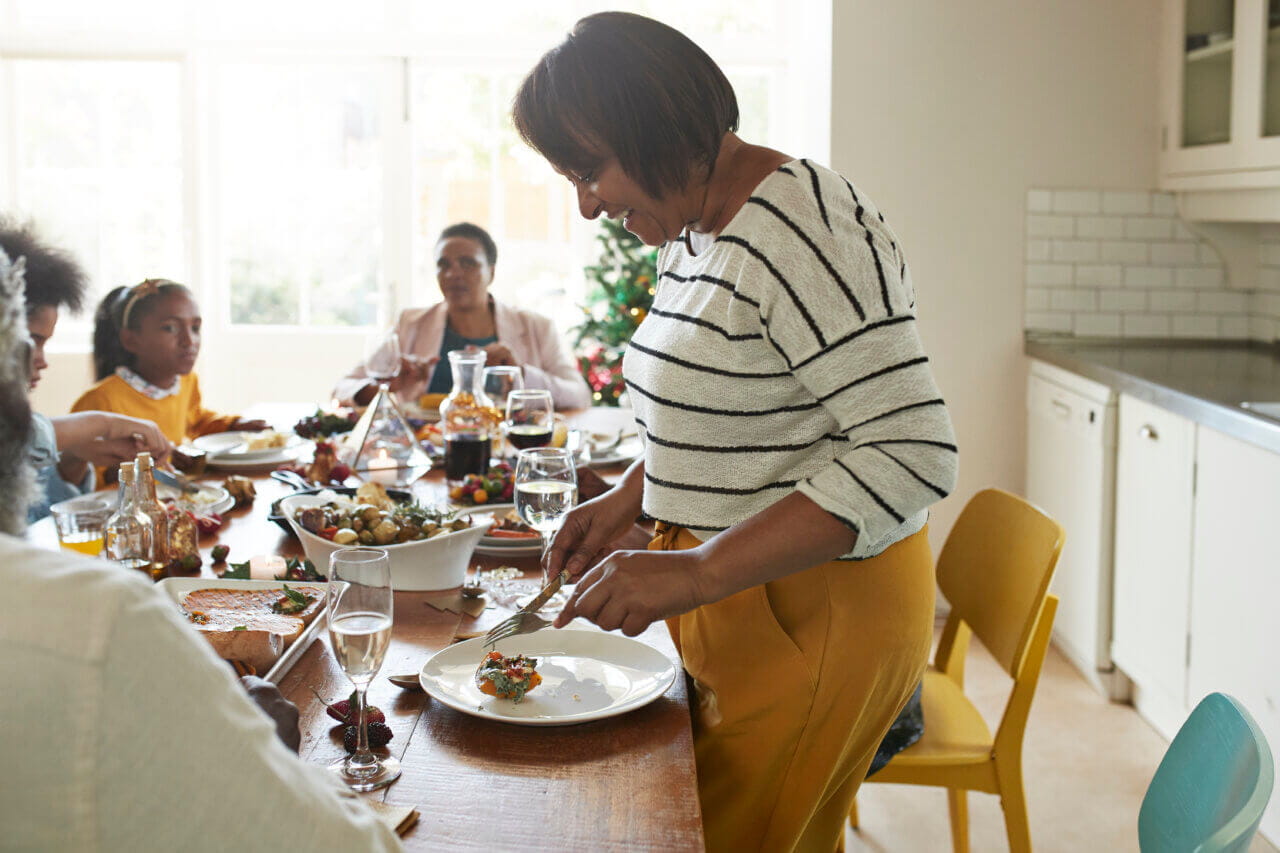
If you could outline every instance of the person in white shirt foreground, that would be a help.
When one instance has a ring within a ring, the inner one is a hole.
[[[21,539],[28,501],[36,495],[34,478],[24,452],[31,421],[27,393],[31,347],[24,316],[21,268],[0,251],[0,495],[0,672],[0,766],[5,794],[0,800],[0,850],[253,850],[298,849],[399,850],[399,841],[364,804],[346,797],[321,768],[305,765],[280,739],[298,744],[297,710],[269,683],[253,678],[245,693],[226,664],[178,618],[177,613],[142,575],[100,560],[37,548]]]

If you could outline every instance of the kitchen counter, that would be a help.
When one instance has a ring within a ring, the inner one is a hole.
[[[1104,384],[1121,392],[1161,407],[1223,433],[1280,453],[1280,421],[1240,407],[1241,402],[1280,402],[1280,347],[1242,342],[1202,342],[1125,339],[1121,340],[1028,335],[1023,348],[1027,355]]]

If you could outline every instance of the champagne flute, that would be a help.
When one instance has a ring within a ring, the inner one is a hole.
[[[504,428],[508,441],[518,450],[541,447],[551,444],[554,428],[554,408],[550,392],[542,389],[523,389],[510,392],[507,402]]]
[[[331,554],[327,603],[327,614],[330,640],[335,658],[355,687],[358,713],[357,752],[328,766],[352,790],[369,791],[389,784],[401,775],[400,761],[393,757],[381,758],[370,751],[366,726],[367,689],[381,667],[390,642],[393,620],[393,601],[388,557],[384,550],[373,548],[344,548]]]
[[[545,555],[555,532],[576,501],[577,491],[576,471],[573,456],[567,449],[542,447],[523,450],[518,454],[515,475],[515,501],[517,513],[524,522],[538,531],[541,537],[541,551],[540,564],[544,587],[550,580],[545,563]],[[546,604],[545,609],[553,609],[563,605],[567,599],[559,592]]]

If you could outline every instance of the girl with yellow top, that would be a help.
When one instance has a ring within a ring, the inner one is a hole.
[[[833,170],[738,138],[737,99],[721,69],[687,37],[658,21],[616,11],[587,17],[527,75],[513,103],[515,128],[573,186],[583,218],[614,217],[645,243],[660,248],[654,306],[628,345],[623,371],[646,450],[615,488],[569,512],[546,557],[549,572],[564,570],[579,584],[555,624],[580,616],[632,636],[665,618],[697,692],[694,731],[699,791],[708,850],[833,851],[840,843],[848,809],[882,739],[920,680],[930,645],[935,581],[925,527],[929,506],[954,488],[957,456],[952,427],[916,330],[916,296],[899,241],[868,198]],[[641,512],[660,523],[649,550],[608,550]]]
[[[71,411],[100,410],[153,420],[168,439],[176,444],[196,436],[231,430],[259,430],[267,428],[266,422],[217,413],[203,407],[194,365],[200,349],[202,318],[190,291],[183,285],[163,279],[149,279],[132,287],[118,287],[105,296],[95,313],[94,358],[97,383],[76,400]]]

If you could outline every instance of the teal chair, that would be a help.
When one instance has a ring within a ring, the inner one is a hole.
[[[1144,798],[1139,815],[1139,842],[1142,852],[1185,851],[1189,853],[1217,853],[1247,850],[1270,798],[1274,780],[1274,765],[1267,741],[1252,717],[1234,697],[1214,692],[1203,699],[1181,727],[1157,769]]]

